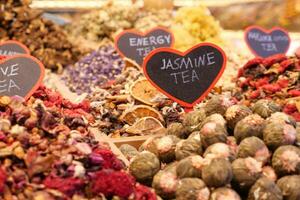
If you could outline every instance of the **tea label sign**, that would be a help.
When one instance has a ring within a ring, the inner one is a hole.
[[[39,86],[43,79],[45,71],[43,64],[35,58],[29,55],[16,55],[18,56],[9,57],[6,59],[0,61],[0,96],[20,96],[26,99],[30,97]]]
[[[143,66],[144,73],[151,84],[168,97],[185,107],[190,108],[201,101],[210,91],[218,81],[225,69],[226,63],[226,57],[224,51],[216,45],[209,43],[201,43],[184,52],[177,51],[171,48],[160,48],[153,51],[146,57]]]
[[[289,48],[290,44],[290,38],[288,32],[283,29],[279,27],[275,27],[270,30],[266,30],[258,26],[249,26],[245,31],[245,40],[248,46],[252,53],[256,56],[265,58],[273,55],[280,54],[286,54]]]
[[[120,54],[124,57],[130,58],[130,59],[134,60],[137,64],[142,65],[145,57],[153,50],[162,47],[171,47],[174,42],[174,36],[170,31],[166,29],[161,27],[157,27],[145,33],[143,33],[133,30],[126,30],[122,32],[117,36],[115,40],[115,44],[116,48]]]
[[[28,48],[26,46],[19,42],[11,40],[0,43],[0,56],[4,57],[17,55],[22,54],[30,54],[30,52]]]

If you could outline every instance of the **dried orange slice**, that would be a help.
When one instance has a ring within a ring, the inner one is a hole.
[[[125,122],[130,125],[133,125],[135,122],[144,117],[153,117],[157,119],[161,122],[164,122],[164,120],[162,116],[158,111],[151,107],[144,105],[136,105],[138,106],[134,106],[124,111],[120,118],[121,121]]]
[[[160,121],[155,118],[151,117],[144,117],[135,122],[133,125],[125,129],[126,133],[133,135],[150,135],[163,134],[166,132],[166,128],[162,125]]]
[[[135,99],[144,103],[152,106],[156,104],[160,99],[164,98],[164,97],[156,88],[152,86],[148,80],[144,78],[143,78],[136,81],[131,85],[130,89],[130,93]]]

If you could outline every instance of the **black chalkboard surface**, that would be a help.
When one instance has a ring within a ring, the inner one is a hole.
[[[171,99],[177,102],[183,106],[189,108],[200,102],[211,90],[221,76],[226,66],[226,57],[224,51],[219,47],[210,43],[202,43],[195,46],[183,53],[171,48],[160,48],[153,51],[146,57],[143,66],[143,68],[145,75],[152,85]]]
[[[0,43],[0,56],[12,56],[20,54],[30,54],[29,50],[26,46],[19,42],[11,40]]]
[[[144,57],[145,57],[153,50],[157,48],[164,47],[171,47],[174,42],[174,37],[172,33],[168,30],[161,27],[157,27],[145,33],[142,33],[135,30],[126,30],[122,32],[117,36],[115,40],[115,44],[116,48],[120,54],[124,57],[129,58],[133,60],[138,64],[142,66]]]
[[[273,55],[280,54],[286,54],[289,48],[290,44],[290,38],[288,32],[283,29],[279,27],[275,27],[270,30],[266,30],[258,26],[249,26],[245,31],[245,40],[248,46],[254,55],[256,56],[265,58]]]
[[[30,97],[34,92],[38,88],[42,81],[44,76],[44,66],[40,61],[33,57],[29,55],[18,55],[16,56],[8,57],[0,62],[0,96],[20,96],[26,99]]]

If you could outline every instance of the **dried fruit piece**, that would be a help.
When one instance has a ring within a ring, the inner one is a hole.
[[[290,145],[285,145],[287,146],[282,146],[277,149],[276,150],[272,158],[272,165],[278,176],[288,175],[295,174],[299,174],[300,172],[300,149],[294,146]]]
[[[156,155],[150,152],[144,151],[134,157],[131,161],[129,166],[129,170],[132,175],[139,181],[143,183],[151,183],[154,175],[160,170],[160,162]]]
[[[162,134],[166,132],[166,130],[159,120],[158,122],[158,120],[156,118],[150,117],[144,117],[137,120],[133,125],[125,129],[126,133],[134,135],[149,135]]]
[[[123,113],[120,118],[120,120],[125,122],[129,124],[129,125],[133,125],[137,120],[142,118],[145,117],[153,117],[163,123],[164,121],[164,120],[161,114],[156,110],[155,109],[145,105],[138,105],[130,108],[123,112]]]
[[[182,178],[178,183],[178,185],[176,191],[176,200],[209,200],[210,192],[208,188],[207,188],[205,184],[201,179],[195,178]]]
[[[249,192],[247,200],[282,200],[283,198],[282,194],[279,188],[275,183],[275,182],[270,179],[264,177],[259,179],[258,179],[254,185],[251,188]]]
[[[231,163],[227,160],[223,158],[216,158],[211,160],[210,164],[207,165],[202,168],[202,178],[206,185],[210,187],[220,187],[230,183],[232,179],[233,175],[232,170]]]
[[[156,105],[163,96],[156,88],[151,85],[151,84],[147,79],[143,78],[136,81],[131,85],[130,89],[130,93],[133,97],[139,101],[152,106]]]

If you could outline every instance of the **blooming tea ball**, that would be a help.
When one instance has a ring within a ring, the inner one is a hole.
[[[228,128],[231,128],[229,129],[234,130],[235,127],[238,122],[247,116],[253,113],[252,112],[248,107],[247,107],[243,105],[235,105],[231,106],[227,109],[225,114],[225,118],[227,122]]]
[[[208,188],[207,188],[205,184],[201,179],[195,178],[182,178],[178,183],[178,185],[176,191],[176,200],[209,200],[210,192]]]
[[[282,192],[281,192],[280,188],[276,185],[274,181],[265,177],[261,177],[263,178],[258,179],[255,183],[251,188],[248,194],[248,196],[247,200],[283,200]]]

